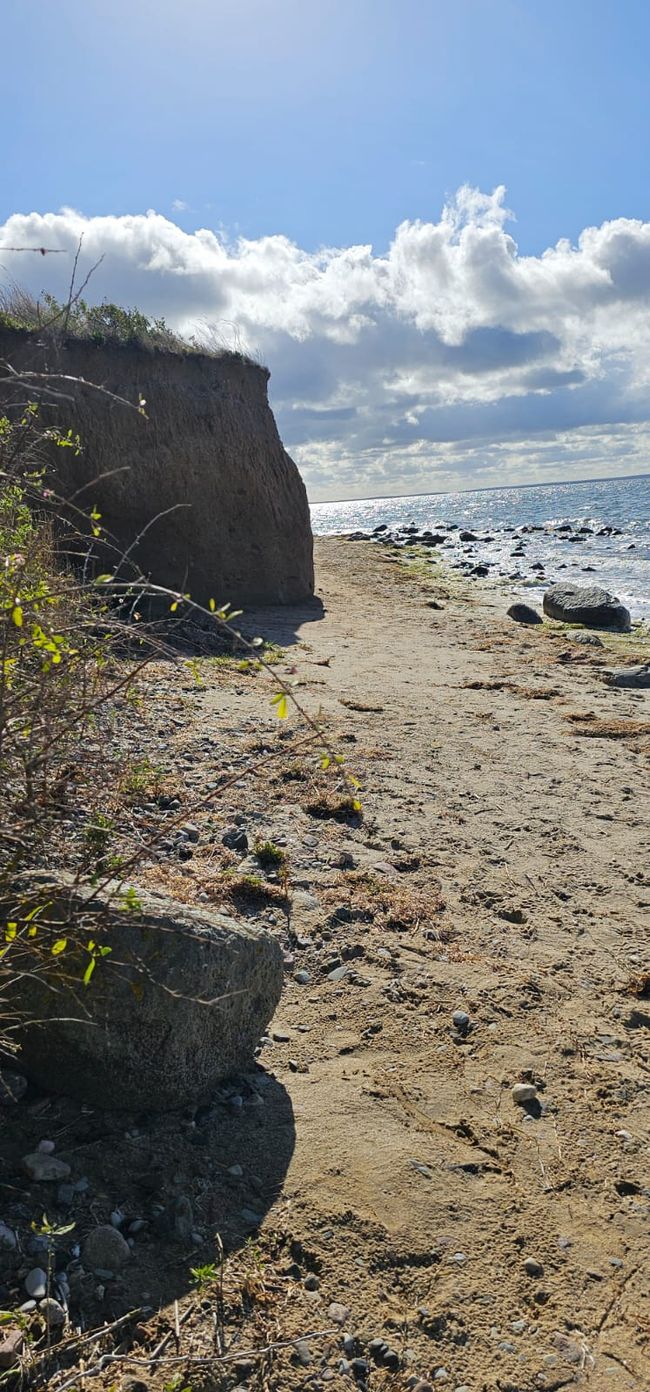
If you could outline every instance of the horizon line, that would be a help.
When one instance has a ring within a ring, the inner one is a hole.
[[[571,480],[553,480],[543,483],[538,482],[504,485],[484,485],[480,487],[449,490],[427,490],[417,493],[374,495],[362,498],[342,498],[312,501],[308,499],[309,507],[335,505],[344,503],[390,501],[414,498],[451,496],[455,493],[467,494],[473,492],[508,491],[523,488],[570,486],[585,483],[625,481],[641,478],[650,478],[650,470],[642,473],[634,473],[629,475],[595,476]]]

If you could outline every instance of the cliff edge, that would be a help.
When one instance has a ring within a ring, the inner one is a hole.
[[[71,450],[56,450],[56,479],[65,498],[82,489],[75,501],[84,511],[96,506],[103,526],[122,552],[128,549],[139,570],[153,582],[188,593],[200,603],[290,604],[314,594],[313,548],[307,495],[300,473],[281,442],[267,396],[268,370],[237,354],[178,353],[136,345],[71,338],[39,338],[37,333],[6,329],[0,331],[0,357],[18,371],[61,373],[95,383],[130,401],[146,400],[146,418],[86,387],[73,387],[71,399],[42,405],[44,417],[66,431],[70,425],[81,438],[84,450],[78,456]]]

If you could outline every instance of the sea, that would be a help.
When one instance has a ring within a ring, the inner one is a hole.
[[[549,584],[561,580],[581,585],[596,584],[618,596],[636,619],[650,620],[650,474],[632,477],[356,500],[311,504],[312,529],[316,535],[343,534],[358,531],[368,533],[385,524],[391,531],[411,525],[434,532],[452,523],[477,535],[471,559],[490,562],[490,577],[510,582],[508,587],[538,601]],[[451,564],[467,563],[467,550],[452,531],[450,545],[442,548],[442,557]],[[522,528],[540,526],[543,530],[524,533],[525,556],[511,556]],[[579,542],[571,545],[557,527],[570,522],[573,536],[585,527]],[[620,533],[602,536],[596,534],[606,526]],[[533,568],[536,562],[544,565],[543,580]]]

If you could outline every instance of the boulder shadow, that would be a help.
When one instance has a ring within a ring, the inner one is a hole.
[[[99,1111],[64,1097],[46,1095],[30,1085],[24,1097],[0,1113],[5,1121],[0,1137],[3,1179],[2,1219],[17,1236],[16,1261],[9,1252],[0,1254],[0,1300],[5,1310],[17,1309],[26,1299],[18,1268],[47,1266],[47,1240],[39,1235],[44,1214],[60,1235],[54,1238],[55,1260],[52,1294],[68,1301],[71,1319],[89,1328],[143,1307],[156,1311],[196,1288],[195,1270],[220,1263],[220,1240],[227,1256],[251,1240],[281,1192],[296,1142],[292,1102],[284,1086],[261,1067],[218,1087],[209,1103],[174,1113],[140,1114]],[[84,1239],[101,1225],[117,1227],[132,1248],[131,1257],[113,1274],[92,1269],[83,1259]],[[57,1136],[55,1156],[71,1168],[64,1181],[39,1183],[27,1177],[21,1159],[37,1150],[43,1138]]]
[[[304,625],[321,621],[325,617],[326,611],[321,599],[315,596],[299,604],[284,606],[266,606],[246,609],[241,619],[242,632],[246,635],[259,636],[282,647],[288,647],[300,642],[303,636],[300,631]]]

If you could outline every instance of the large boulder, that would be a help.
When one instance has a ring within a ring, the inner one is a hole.
[[[619,688],[642,689],[650,689],[650,662],[642,665],[619,669],[604,673],[604,681],[611,686]]]
[[[75,885],[70,876],[38,873],[22,877],[9,911],[19,930],[10,953],[13,983],[6,992],[8,1006],[19,1018],[20,1067],[41,1086],[108,1109],[161,1110],[178,1108],[208,1096],[221,1078],[250,1067],[253,1052],[278,1003],[284,978],[281,946],[269,934],[221,913],[199,911],[162,894],[122,886],[115,882],[99,890]],[[32,909],[43,907],[30,923],[39,925],[33,939],[21,928]],[[91,959],[96,963],[84,985]]]
[[[120,579],[133,579],[133,565],[155,584],[188,593],[200,604],[292,604],[312,597],[314,589],[313,544],[306,489],[297,467],[283,447],[268,400],[269,371],[240,354],[166,351],[126,344],[0,330],[0,360],[8,360],[14,369],[61,373],[78,381],[65,383],[66,400],[43,405],[44,423],[72,429],[81,439],[83,450],[53,448],[51,463],[60,494],[90,513],[94,503],[112,545],[102,549],[101,539],[94,541],[97,565],[102,573],[113,569],[120,554],[129,551],[128,563],[120,569]],[[146,416],[80,383],[97,383],[127,401],[146,400]],[[17,395],[6,382],[0,385],[0,406]],[[71,512],[72,523],[80,525],[79,511]]]
[[[596,586],[580,587],[562,583],[550,587],[544,596],[543,605],[545,614],[554,619],[570,623],[579,623],[591,628],[597,628],[628,632],[631,627],[630,613],[618,599],[607,591]]]

